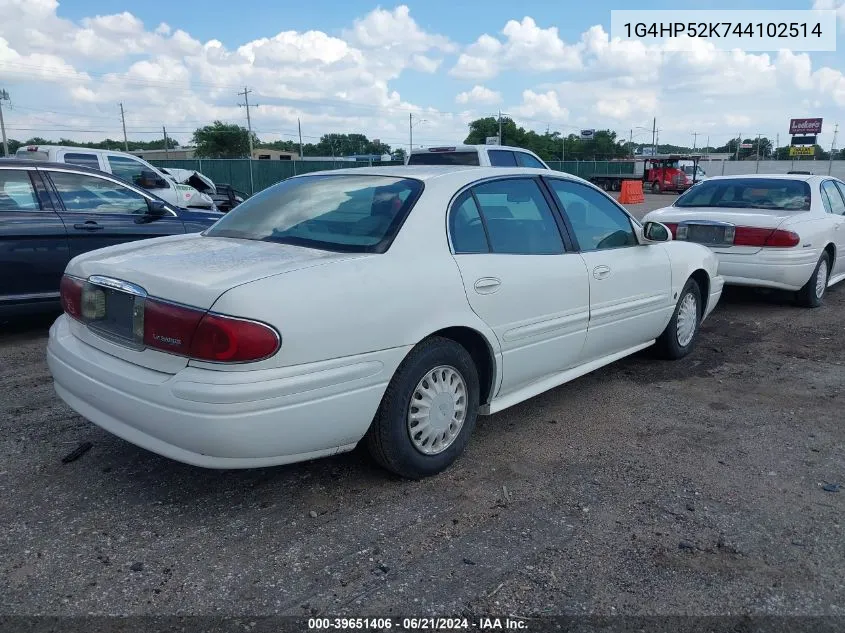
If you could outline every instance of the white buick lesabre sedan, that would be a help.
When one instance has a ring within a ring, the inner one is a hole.
[[[797,175],[750,175],[715,177],[697,185],[678,198],[673,205],[647,214],[643,220],[665,223],[672,231],[676,240],[700,243],[709,246],[719,259],[719,272],[728,284],[763,287],[795,291],[798,303],[808,307],[819,307],[827,288],[845,279],[845,187],[845,183],[827,176]]]
[[[204,233],[118,245],[72,259],[60,287],[65,312],[51,328],[47,353],[56,391],[73,409],[113,434],[169,458],[204,467],[229,469],[276,465],[349,451],[364,438],[377,461],[402,476],[417,478],[442,471],[464,451],[479,414],[494,413],[655,343],[666,358],[681,358],[694,347],[701,321],[718,303],[723,284],[714,255],[704,246],[673,241],[667,228],[657,223],[642,225],[612,199],[588,182],[546,169],[449,167],[352,168],[288,179],[248,199]]]

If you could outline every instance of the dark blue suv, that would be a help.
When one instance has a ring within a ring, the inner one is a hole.
[[[103,172],[79,166],[23,160],[0,160],[0,316],[31,312],[41,309],[53,309],[59,306],[59,285],[64,269],[71,258],[87,251],[135,240],[203,231],[224,215],[214,211],[177,208],[135,185]]]

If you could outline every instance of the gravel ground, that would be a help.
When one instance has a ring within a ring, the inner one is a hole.
[[[0,590],[0,614],[349,614],[353,615],[554,614],[808,614],[845,616],[845,537],[842,526],[845,492],[845,428],[843,414],[845,288],[834,288],[818,311],[795,308],[780,294],[730,290],[704,327],[696,352],[680,362],[661,362],[643,352],[491,417],[481,418],[466,455],[443,475],[418,482],[400,481],[375,467],[362,451],[300,465],[250,471],[206,471],[162,459],[105,433],[72,412],[54,394],[43,354],[50,317],[3,324],[0,339]],[[61,458],[86,441],[94,446],[78,460],[64,465]],[[671,196],[651,196],[638,212],[671,203]]]

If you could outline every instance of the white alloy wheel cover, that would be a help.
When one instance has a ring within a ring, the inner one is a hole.
[[[680,304],[677,317],[676,327],[677,343],[682,347],[689,345],[693,338],[697,327],[698,313],[697,302],[695,296],[692,292],[688,292],[682,298]]]
[[[414,447],[424,455],[436,455],[447,449],[457,439],[466,418],[468,401],[468,393],[465,381],[459,371],[450,366],[439,366],[426,373],[416,386],[411,396],[407,418],[407,428]]]
[[[819,266],[816,279],[815,292],[817,298],[820,299],[823,297],[827,284],[828,270],[827,260],[822,259]]]

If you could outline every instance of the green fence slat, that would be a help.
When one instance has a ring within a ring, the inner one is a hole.
[[[331,161],[312,161],[252,160],[254,190],[257,192],[293,176],[318,171],[370,166],[367,162]],[[245,159],[198,159],[176,160],[150,160],[154,166],[177,168],[199,171],[217,183],[225,183],[242,192],[250,193],[249,161]],[[585,161],[546,161],[551,169],[586,178],[596,175],[621,175],[634,173],[634,162],[625,160],[615,161]],[[384,162],[374,162],[372,166],[384,166],[403,165],[398,161]]]
[[[155,166],[186,169],[198,171],[217,183],[229,184],[235,189],[246,193],[250,193],[250,161],[246,159],[193,159],[177,160],[154,160],[149,162]],[[319,171],[370,166],[367,162],[333,161],[290,161],[252,160],[252,171],[255,193],[295,175]],[[374,162],[372,166],[384,166],[403,165],[401,161]]]

